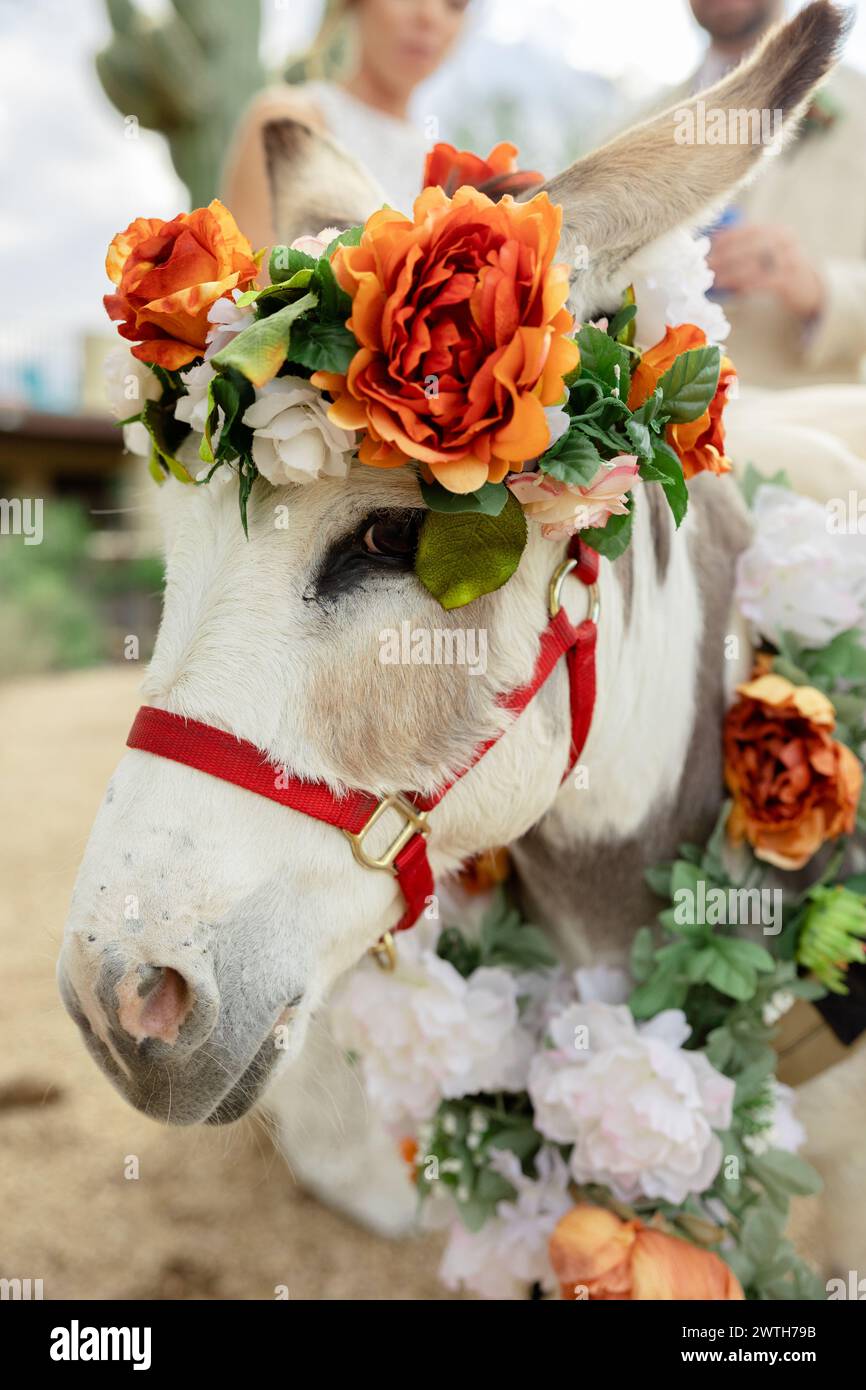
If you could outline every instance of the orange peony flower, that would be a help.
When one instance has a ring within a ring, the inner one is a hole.
[[[625,1221],[604,1208],[581,1203],[561,1218],[550,1239],[550,1257],[561,1288],[561,1298],[572,1301],[583,1295],[592,1300],[635,1300],[742,1301],[745,1295],[735,1275],[718,1255],[701,1249],[681,1239],[650,1228],[638,1220]]]
[[[682,463],[686,480],[705,470],[721,475],[731,470],[731,464],[724,452],[723,412],[737,374],[730,359],[723,356],[717,390],[707,410],[696,421],[669,424],[666,431],[667,442],[675,449]],[[707,341],[704,332],[692,324],[683,324],[676,327],[668,327],[663,340],[643,354],[632,378],[628,402],[630,409],[635,410],[645,402],[655,389],[659,379],[672,366],[675,359],[684,352],[706,346]]]
[[[471,186],[485,193],[495,201],[507,193],[516,196],[544,182],[544,175],[537,171],[519,171],[517,164],[518,148],[507,142],[497,144],[485,160],[469,151],[459,151],[452,145],[441,142],[436,144],[428,155],[425,164],[423,187],[440,185],[448,196],[452,196],[460,186]]]
[[[763,674],[737,688],[741,698],[727,714],[724,729],[725,775],[734,802],[727,829],[733,843],[749,842],[758,858],[785,870],[802,868],[828,839],[853,832],[863,783],[863,768],[852,750],[830,737],[835,727],[835,710],[825,695],[810,687],[796,686],[777,674]]]
[[[348,324],[360,345],[345,377],[318,371],[311,380],[337,397],[329,417],[341,427],[367,430],[359,454],[363,463],[386,468],[420,460],[425,472],[456,493],[468,493],[488,481],[497,482],[546,450],[551,438],[544,407],[558,403],[565,393],[563,378],[579,361],[577,345],[567,336],[574,323],[567,309],[568,269],[554,264],[563,216],[543,192],[522,205],[507,197],[497,204],[475,189],[462,187],[451,200],[439,187],[431,187],[416,200],[413,220],[387,207],[369,218],[358,247],[340,246],[332,260],[337,279],[354,303]]]
[[[250,245],[223,204],[214,199],[207,208],[180,215],[168,223],[158,219],[138,218],[112,240],[106,259],[106,271],[118,291],[103,298],[110,319],[118,321],[120,335],[137,344],[131,351],[138,360],[175,370],[203,355],[209,324],[207,316],[212,305],[236,288],[246,289],[258,274],[258,264]]]

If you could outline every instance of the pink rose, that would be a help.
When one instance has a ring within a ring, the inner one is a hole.
[[[621,455],[602,464],[592,482],[586,486],[564,483],[540,472],[513,476],[507,484],[527,514],[542,523],[542,535],[548,539],[566,538],[585,528],[605,526],[610,516],[626,514],[627,495],[638,475],[637,455]]]

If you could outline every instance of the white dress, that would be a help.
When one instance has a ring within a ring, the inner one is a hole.
[[[411,214],[414,201],[422,187],[424,164],[429,146],[420,129],[408,120],[402,120],[370,107],[334,83],[313,81],[299,89],[315,106],[320,113],[330,134],[363,164],[381,186],[389,203],[401,211]]]

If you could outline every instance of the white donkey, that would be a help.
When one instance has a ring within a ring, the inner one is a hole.
[[[415,1202],[391,1143],[369,1122],[355,1077],[328,1042],[326,1004],[334,981],[369,950],[403,911],[396,879],[358,864],[340,830],[180,764],[132,748],[121,760],[99,811],[76,884],[59,967],[61,994],[99,1065],[132,1105],[167,1123],[227,1122],[243,1114],[266,1090],[294,1170],[318,1194],[380,1230],[397,1231],[409,1223]],[[498,695],[526,683],[547,618],[547,591],[563,548],[532,534],[518,571],[506,586],[448,618],[488,632],[487,674],[452,666],[385,665],[379,660],[382,630],[442,626],[442,611],[413,575],[413,555],[423,503],[412,473],[353,466],[349,479],[276,489],[259,479],[252,492],[249,541],[239,525],[235,488],[165,486],[161,494],[167,553],[165,612],[145,690],[148,703],[231,732],[301,777],[372,793],[431,792],[503,724]],[[734,683],[749,663],[744,633],[742,668],[725,659],[725,638],[739,629],[730,608],[735,557],[747,541],[748,525],[733,482],[704,477],[692,482],[688,519],[678,533],[656,488],[639,496],[633,546],[615,565],[601,562],[596,712],[582,757],[590,787],[560,784],[569,753],[568,691],[564,662],[491,751],[446,796],[430,817],[429,855],[438,876],[492,845],[512,844],[529,914],[549,930],[566,962],[622,962],[636,925],[654,915],[643,886],[643,868],[709,831],[720,804],[722,717]],[[565,213],[564,260],[586,246],[590,268],[575,275],[573,306],[579,321],[615,310],[630,279],[629,258],[656,238],[699,220],[760,164],[761,145],[678,145],[671,115],[641,126],[573,166],[547,187]],[[279,238],[364,219],[383,199],[332,142],[293,122],[268,130]],[[844,23],[838,9],[821,0],[769,38],[757,56],[703,98],[713,107],[783,111],[790,128],[835,57]],[[582,619],[587,590],[571,581],[562,598],[575,621]],[[389,810],[374,833],[391,840],[403,819]],[[657,724],[647,712],[649,691],[666,718]],[[287,508],[288,528],[274,526],[276,507]]]

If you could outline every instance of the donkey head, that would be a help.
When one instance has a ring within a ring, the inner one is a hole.
[[[382,661],[382,633],[444,628],[444,613],[413,575],[413,555],[424,504],[411,469],[386,472],[356,464],[347,479],[276,489],[260,478],[252,491],[248,541],[239,525],[235,487],[184,488],[171,481],[160,492],[168,559],[164,616],[145,688],[147,702],[228,730],[301,777],[381,795],[406,789],[429,793],[502,726],[496,695],[528,680],[547,615],[545,594],[561,548],[532,534],[517,574],[504,588],[448,616],[449,627],[486,636],[486,666]],[[178,1123],[231,1121],[250,1107],[276,1066],[298,1055],[309,1019],[334,982],[401,914],[396,880],[360,866],[342,832],[197,771],[133,749],[122,758],[99,810],[75,888],[59,969],[62,996],[97,1061],[131,1104],[163,1120]],[[708,205],[749,173],[758,151],[751,146],[681,148],[664,117],[625,136],[556,179],[548,190],[564,206],[569,239],[587,246],[589,270],[575,289],[580,314],[605,311],[627,281],[628,255],[675,226],[698,219]],[[448,872],[469,854],[519,838],[552,807],[567,758],[570,731],[565,676],[560,670],[486,758],[448,794],[435,814],[429,853],[436,873]],[[269,132],[277,222],[284,241],[328,223],[358,221],[382,201],[343,152],[326,139],[291,123]],[[833,57],[842,23],[832,4],[815,3],[767,44],[756,59],[705,99],[719,105],[782,108],[793,120]],[[623,631],[613,622],[603,628],[598,674],[602,690]],[[387,844],[402,821],[394,811],[375,830]],[[600,736],[616,713],[603,701],[597,714]],[[574,593],[575,618],[586,598]]]

